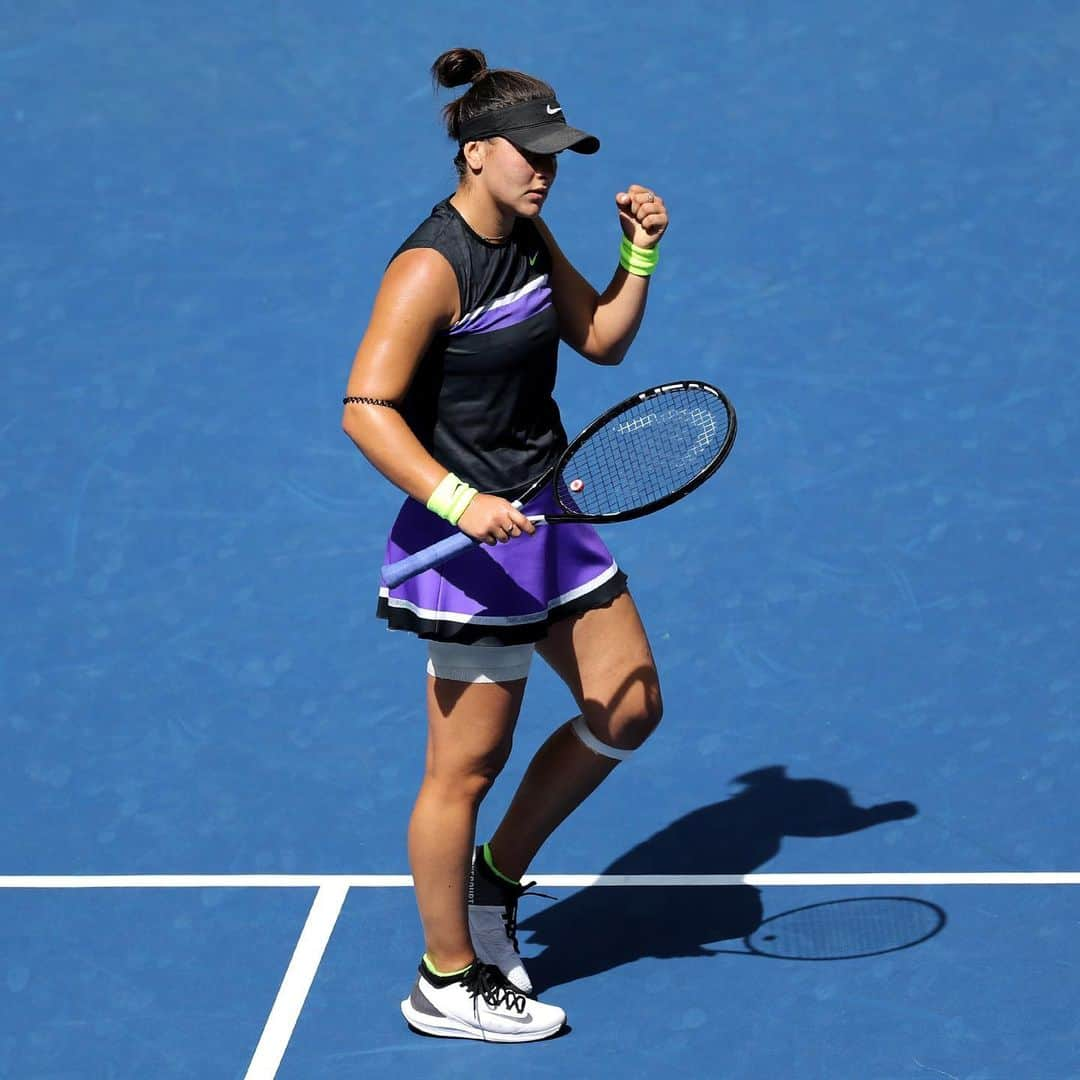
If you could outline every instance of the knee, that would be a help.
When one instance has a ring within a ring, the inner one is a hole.
[[[498,773],[494,772],[478,771],[462,776],[452,786],[454,791],[462,801],[478,806],[491,788]]]
[[[509,757],[509,748],[492,754],[476,764],[463,779],[465,788],[478,804],[491,788],[503,769]]]
[[[663,701],[658,680],[654,677],[643,682],[640,691],[606,707],[596,706],[585,709],[585,718],[590,728],[602,740],[607,741],[616,748],[629,751],[638,749],[658,727],[663,715]]]
[[[663,699],[658,684],[654,684],[647,691],[636,709],[631,710],[621,726],[619,733],[626,745],[635,749],[641,745],[650,737],[660,724],[663,714]]]
[[[461,800],[478,806],[490,789],[506,764],[510,753],[510,746],[508,742],[479,757],[455,763],[451,766],[437,764],[428,771],[427,782],[438,791],[440,798],[450,800]]]

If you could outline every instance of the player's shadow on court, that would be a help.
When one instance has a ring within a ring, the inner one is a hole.
[[[537,991],[600,973],[644,957],[689,957],[714,955],[706,944],[745,938],[761,925],[763,913],[759,890],[749,885],[678,887],[655,886],[589,887],[520,921],[520,929],[529,933],[528,946],[546,946],[526,963]],[[732,797],[691,812],[627,852],[604,869],[604,875],[665,874],[748,874],[775,857],[785,836],[825,837],[842,835],[913,816],[918,810],[910,801],[891,802],[869,807],[857,807],[846,787],[821,779],[790,779],[784,766],[770,766],[736,778],[745,788]]]

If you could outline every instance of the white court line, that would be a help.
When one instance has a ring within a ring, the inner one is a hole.
[[[233,875],[0,876],[0,889],[221,888],[316,888],[316,895],[244,1080],[274,1080],[350,888],[401,888],[413,886],[410,875]],[[1079,872],[877,872],[873,873],[728,874],[682,875],[536,875],[536,884],[546,887],[637,886],[686,886],[995,885],[1080,885]]]
[[[348,887],[334,881],[319,888],[244,1080],[273,1080],[281,1063],[347,894]]]
[[[539,886],[577,888],[592,886],[737,886],[941,885],[1080,885],[1080,872],[1039,871],[1031,872],[880,872],[858,873],[771,873],[675,875],[534,875]],[[204,888],[394,888],[411,888],[413,883],[410,875],[315,875],[232,874],[228,875],[134,875],[0,876],[0,889]]]
[[[876,885],[1080,885],[1080,872],[872,872],[868,873],[751,873],[743,875],[605,875],[593,876],[571,875],[537,875],[537,883],[552,887],[617,886],[731,886],[746,885],[776,887],[796,886]]]

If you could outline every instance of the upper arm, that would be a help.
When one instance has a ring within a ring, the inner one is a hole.
[[[590,336],[599,298],[597,292],[573,266],[556,243],[550,230],[542,220],[536,219],[535,224],[550,254],[551,268],[549,281],[552,292],[552,299],[559,318],[560,335],[563,341],[582,355],[588,356]]]
[[[424,354],[435,335],[451,326],[459,316],[460,299],[456,276],[448,261],[433,248],[410,249],[397,256],[387,268],[374,302],[372,313],[354,359],[346,392],[349,396],[366,396],[398,402],[402,399]]]

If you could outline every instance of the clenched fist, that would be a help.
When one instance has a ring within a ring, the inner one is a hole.
[[[624,234],[637,247],[648,249],[655,248],[666,229],[669,221],[667,211],[662,199],[650,188],[632,183],[627,190],[616,194],[615,200]]]

